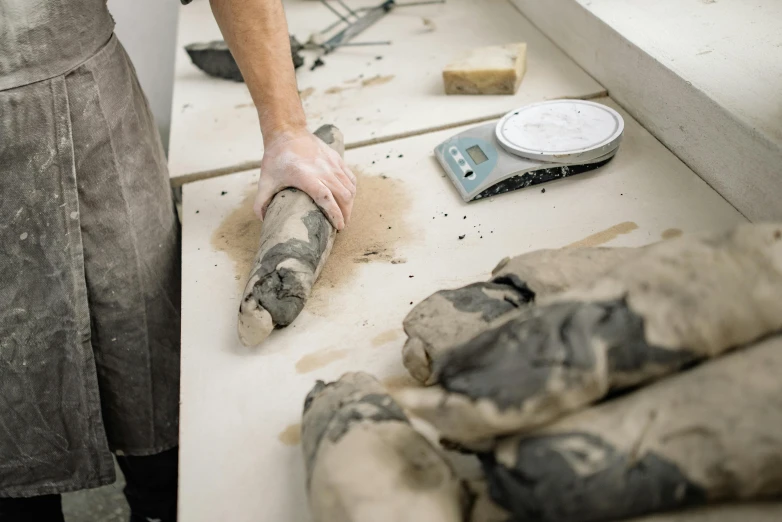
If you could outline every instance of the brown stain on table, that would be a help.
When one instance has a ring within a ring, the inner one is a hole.
[[[295,446],[300,444],[301,440],[301,424],[297,423],[288,426],[283,431],[279,433],[278,440],[282,443],[287,446]]]
[[[379,85],[388,83],[394,79],[396,75],[387,75],[385,76],[379,75],[370,78],[362,80],[361,85],[364,87]]]
[[[361,264],[377,262],[400,264],[405,262],[404,258],[396,255],[396,248],[413,238],[414,233],[404,219],[411,204],[404,183],[400,180],[386,176],[365,174],[359,168],[351,167],[357,178],[357,193],[354,203],[350,224],[341,232],[337,234],[332,251],[314,287],[306,309],[319,314],[328,309],[328,291],[339,286],[350,280]],[[211,242],[214,249],[226,253],[233,262],[239,293],[244,288],[260,244],[262,224],[253,211],[253,205],[256,192],[254,183],[245,193],[241,202],[224,219],[212,235]]]
[[[593,234],[583,239],[565,246],[564,248],[576,248],[595,247],[606,243],[614,239],[620,235],[627,234],[639,228],[636,223],[627,221],[620,223],[602,231]]]
[[[381,175],[369,175],[356,168],[351,167],[357,178],[357,192],[349,225],[342,231],[337,234],[332,251],[314,287],[306,309],[317,314],[324,314],[329,308],[329,300],[330,290],[340,287],[352,279],[361,265],[369,263],[380,263],[401,264],[405,262],[404,258],[397,255],[397,249],[413,239],[415,233],[405,220],[410,205],[409,196],[405,184],[401,180]]]
[[[310,97],[315,91],[314,87],[310,87],[303,90],[299,93],[301,101],[302,100],[303,101]]]
[[[247,189],[240,204],[230,213],[226,216],[211,237],[211,244],[215,250],[224,252],[233,260],[235,275],[240,291],[244,288],[257,251],[260,245],[260,239],[262,224],[254,213],[253,206],[257,189],[253,186]]]
[[[296,371],[301,374],[308,373],[322,368],[335,361],[340,360],[346,357],[351,350],[345,349],[338,349],[326,348],[301,357],[295,365]]]
[[[371,78],[363,79],[357,78],[345,81],[343,85],[331,87],[325,90],[325,94],[337,94],[345,91],[374,86],[381,85],[388,83],[394,79],[395,75],[377,75]]]
[[[397,339],[401,336],[401,331],[397,329],[391,329],[393,330],[388,330],[374,337],[371,342],[374,347],[379,347],[389,343]]]
[[[683,234],[682,230],[681,230],[677,228],[671,228],[664,230],[661,234],[661,238],[665,240],[674,238],[679,237]]]

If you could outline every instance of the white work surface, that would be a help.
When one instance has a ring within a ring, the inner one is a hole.
[[[248,267],[235,262],[237,244],[245,246],[244,256],[252,256],[258,235],[248,202],[258,173],[250,171],[184,185],[184,197],[180,473],[180,522],[308,521],[303,462],[293,426],[300,421],[303,398],[317,379],[334,380],[346,371],[364,370],[397,383],[406,372],[401,365],[402,321],[413,305],[437,290],[486,279],[499,259],[533,250],[574,244],[643,245],[677,233],[721,229],[744,221],[743,217],[622,110],[626,125],[624,139],[615,159],[601,170],[468,204],[462,201],[433,158],[432,148],[461,128],[348,151],[346,160],[361,172],[354,220],[349,230],[339,236],[329,263],[307,307],[291,327],[277,331],[258,349],[243,349],[236,338],[237,299]],[[214,245],[231,242],[234,258]]]
[[[778,203],[782,190],[782,49],[782,0],[545,0],[512,0],[515,4],[545,33],[608,89],[612,97],[624,106],[671,150],[752,221],[782,220],[782,206]]]
[[[392,41],[390,46],[344,47],[324,57],[326,65],[310,72],[313,53],[305,52],[306,65],[298,69],[297,76],[309,125],[313,129],[324,123],[333,123],[342,129],[348,146],[461,124],[502,114],[524,104],[554,98],[593,98],[605,90],[528,22],[508,0],[447,0],[445,4],[397,8],[353,41]],[[222,38],[206,0],[197,0],[181,8],[172,113],[169,166],[174,185],[221,173],[214,170],[252,168],[247,162],[259,161],[262,155],[262,141],[255,109],[245,84],[210,77],[195,67],[183,48],[186,44]],[[448,96],[444,94],[441,71],[452,59],[474,47],[524,41],[528,44],[527,72],[516,96]],[[286,0],[285,4],[290,32],[303,42],[314,31],[323,29],[336,18],[323,6],[314,0]],[[349,0],[350,5],[377,5],[381,0]]]

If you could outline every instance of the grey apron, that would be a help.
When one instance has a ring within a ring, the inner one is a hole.
[[[99,486],[115,481],[111,451],[132,455],[151,455],[177,445],[179,372],[179,232],[171,197],[164,154],[153,119],[128,57],[113,34],[113,23],[103,0],[0,0],[0,341],[0,497],[34,496]]]

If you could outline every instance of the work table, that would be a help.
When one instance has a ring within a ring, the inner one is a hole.
[[[581,245],[637,246],[689,232],[727,228],[745,219],[619,107],[606,98],[598,100],[619,110],[625,120],[625,135],[617,156],[603,169],[468,204],[463,202],[433,157],[434,146],[462,129],[458,128],[349,150],[345,160],[359,172],[359,194],[351,227],[339,235],[332,255],[307,307],[291,327],[275,331],[260,348],[244,349],[235,335],[239,295],[257,244],[259,227],[252,216],[251,202],[258,171],[246,171],[184,185],[182,375],[180,485],[180,518],[181,522],[280,520],[302,522],[310,520],[306,503],[303,463],[297,433],[304,397],[317,379],[334,380],[346,371],[363,370],[376,375],[392,388],[410,382],[401,363],[402,321],[412,306],[437,290],[486,279],[499,259],[537,249]]]

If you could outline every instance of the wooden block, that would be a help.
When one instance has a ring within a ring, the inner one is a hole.
[[[526,70],[526,43],[514,43],[500,46],[491,46],[475,49],[449,65],[442,71],[446,94],[502,94],[511,95],[516,94]]]

